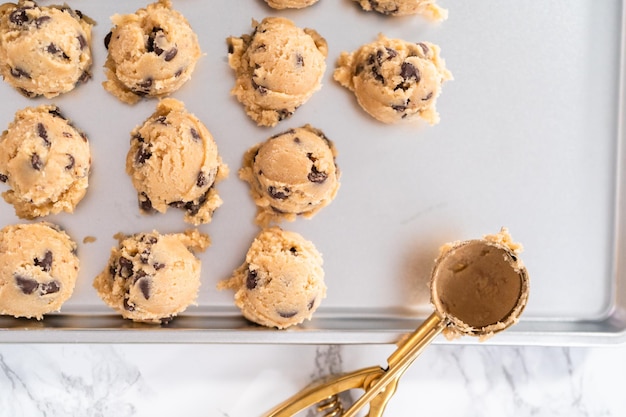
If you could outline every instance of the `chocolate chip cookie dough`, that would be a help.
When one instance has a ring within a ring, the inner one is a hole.
[[[322,256],[311,242],[294,232],[285,231],[277,227],[273,227],[261,231],[254,240],[246,256],[245,262],[236,270],[230,278],[220,282],[217,288],[235,290],[235,305],[240,308],[244,317],[251,321],[264,326],[282,329],[298,324],[310,319],[326,294]]]
[[[265,0],[266,3],[271,7],[275,9],[284,9],[293,8],[297,9],[307,7],[317,2],[319,0]]]
[[[95,279],[93,285],[104,302],[124,317],[138,322],[157,323],[167,322],[195,302],[200,285],[201,262],[193,253],[206,250],[210,243],[209,237],[194,230],[189,230],[183,233],[171,234],[161,234],[155,231],[127,236],[118,236],[119,246],[112,249],[108,265]]]
[[[433,21],[442,21],[448,18],[448,11],[438,6],[434,0],[353,0],[359,3],[363,10],[368,11],[375,11],[382,14],[392,16],[402,16],[418,14],[423,16]]]
[[[318,129],[305,125],[273,136],[264,142],[251,147],[244,155],[243,165],[239,172],[240,178],[249,183],[251,195],[258,208],[256,222],[261,225],[267,225],[271,222],[278,222],[282,220],[293,221],[299,215],[309,219],[333,200],[340,186],[339,180],[340,172],[335,161],[337,153],[334,144]]]
[[[108,80],[103,83],[104,88],[125,103],[134,104],[143,97],[163,97],[177,90],[190,79],[201,53],[197,37],[195,33],[184,16],[172,8],[171,0],[160,0],[129,15],[114,15],[111,19],[114,26],[105,39],[105,45],[108,50],[108,55],[105,65],[105,72]]]
[[[440,118],[436,108],[436,102],[444,82],[452,79],[452,74],[446,67],[445,62],[440,56],[440,47],[428,42],[414,43],[399,39],[388,38],[381,34],[376,41],[362,46],[352,53],[342,52],[338,60],[334,75],[334,79],[355,94],[358,104],[371,116],[384,123],[395,123],[405,119],[409,120],[417,118],[423,119],[432,125],[437,124]]]
[[[127,155],[126,170],[137,190],[140,210],[146,213],[156,210],[164,214],[170,206],[186,210],[185,221],[195,225],[210,222],[214,212],[222,203],[214,185],[228,175],[228,168],[219,157],[217,146],[211,134],[201,121],[186,110],[183,103],[171,98],[160,100],[155,111],[143,124],[131,132],[131,145]]]
[[[91,29],[94,22],[78,11],[74,11],[68,6],[38,6],[34,1],[20,0],[17,4],[7,3],[0,6],[0,73],[6,82],[28,97],[44,96],[50,98],[69,92],[79,83],[84,82],[90,78],[90,70],[92,63],[91,48]]]
[[[244,107],[247,115],[260,126],[272,126],[289,117],[317,91],[321,88],[321,81],[326,68],[327,43],[315,30],[298,28],[291,20],[277,17],[267,17],[260,23],[253,21],[254,32],[250,35],[245,34],[240,37],[229,37],[227,41],[229,50],[228,58],[230,67],[235,71],[236,78],[235,85],[231,92]]]
[[[79,270],[79,260],[76,255],[76,243],[60,228],[50,223],[43,222],[32,224],[22,224],[6,226],[0,232],[0,314],[22,317],[42,319],[45,314],[59,310],[64,302],[68,300],[73,293]]]
[[[6,202],[13,205],[17,216],[21,218],[30,219],[63,211],[71,213],[84,196],[88,187],[88,177],[91,165],[91,156],[89,144],[86,135],[71,124],[63,115],[56,105],[43,105],[38,107],[29,107],[17,112],[14,120],[0,137],[0,183],[6,183],[11,189],[2,194]]]

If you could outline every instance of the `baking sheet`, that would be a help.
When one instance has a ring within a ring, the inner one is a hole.
[[[54,99],[27,99],[0,82],[0,125],[4,130],[20,108],[53,102],[89,136],[94,164],[88,193],[75,212],[45,218],[64,227],[79,244],[81,270],[74,295],[59,312],[40,321],[0,317],[0,341],[8,342],[389,343],[416,327],[432,310],[428,300],[427,280],[439,246],[447,241],[475,238],[507,226],[515,240],[522,242],[531,281],[529,304],[519,324],[484,343],[497,344],[612,344],[626,341],[623,200],[624,131],[624,25],[622,1],[559,0],[516,2],[489,0],[478,2],[439,1],[449,12],[449,20],[437,25],[416,16],[395,19],[363,11],[351,0],[320,0],[315,6],[300,10],[274,11],[261,0],[184,0],[173,2],[197,31],[203,54],[190,81],[174,95],[210,129],[232,174],[217,186],[224,203],[210,224],[199,227],[211,236],[213,244],[201,257],[203,263],[202,284],[197,306],[191,307],[168,326],[154,327],[120,319],[101,302],[90,283],[105,265],[116,234],[153,230],[172,233],[189,227],[175,209],[164,215],[144,216],[138,213],[135,192],[123,169],[131,130],[154,111],[156,101],[144,101],[134,106],[124,105],[103,90],[104,38],[112,26],[108,17],[115,13],[132,13],[147,1],[97,2],[75,0],[67,3],[96,20],[93,36],[94,78],[71,93]],[[258,328],[242,319],[232,303],[232,291],[216,291],[216,284],[241,263],[257,229],[253,222],[255,209],[245,184],[236,177],[245,150],[273,134],[308,123],[323,130],[337,145],[342,185],[335,201],[312,219],[282,224],[312,240],[324,256],[328,295],[312,321],[286,331]],[[227,62],[226,37],[250,32],[251,20],[273,15],[288,17],[302,27],[312,27],[328,40],[329,52],[323,87],[293,117],[272,128],[256,127],[229,92],[234,79]],[[389,37],[436,42],[456,80],[446,83],[437,105],[442,121],[435,128],[424,124],[383,125],[370,118],[357,105],[352,95],[331,79],[338,54],[374,40],[380,31]],[[0,200],[0,226],[21,222],[8,204]],[[456,343],[476,343],[467,336]],[[97,238],[93,243],[82,243],[87,236]]]

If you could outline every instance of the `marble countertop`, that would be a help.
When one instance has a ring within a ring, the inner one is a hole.
[[[315,379],[331,373],[354,370],[373,365],[385,365],[387,356],[393,351],[393,345],[353,345],[331,346],[294,345],[178,345],[0,344],[0,416],[79,416],[83,417],[116,416],[252,417],[259,416]],[[397,392],[388,405],[385,416],[416,416],[419,412],[429,416],[626,416],[626,399],[621,382],[626,374],[626,345],[607,347],[525,347],[437,343],[428,347],[401,379]]]

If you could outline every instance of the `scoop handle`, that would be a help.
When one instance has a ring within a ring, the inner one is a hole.
[[[357,399],[349,409],[344,412],[343,417],[355,417],[359,410],[369,403],[391,383],[399,378],[409,367],[413,362],[421,353],[447,325],[447,321],[434,312],[419,327],[402,342],[396,351],[389,356],[388,361],[389,366],[385,373],[371,385],[361,397]]]

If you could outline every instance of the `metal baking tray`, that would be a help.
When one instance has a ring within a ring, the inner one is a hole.
[[[89,191],[74,213],[50,216],[45,219],[60,224],[78,242],[81,270],[75,293],[59,312],[40,321],[0,317],[0,342],[196,343],[390,343],[417,327],[431,312],[427,286],[432,263],[441,244],[497,232],[504,225],[526,249],[522,255],[532,280],[529,303],[519,324],[485,342],[491,344],[549,345],[609,344],[626,342],[625,162],[625,26],[623,1],[551,0],[540,2],[459,2],[439,0],[449,11],[449,19],[436,25],[418,16],[394,18],[364,12],[352,0],[322,0],[307,9],[274,11],[261,0],[189,0],[173,2],[196,30],[204,53],[190,82],[175,94],[211,131],[232,174],[217,187],[224,201],[210,224],[199,227],[211,236],[213,244],[203,255],[202,286],[197,303],[167,326],[139,325],[118,317],[101,302],[91,284],[94,277],[105,266],[117,232],[131,233],[155,229],[170,233],[188,228],[176,209],[164,215],[144,216],[138,213],[135,191],[123,169],[131,130],[153,112],[156,101],[144,101],[133,107],[123,104],[103,90],[104,38],[111,28],[110,15],[133,12],[147,1],[103,2],[68,0],[69,5],[95,19],[93,79],[67,95],[50,100],[25,98],[0,82],[0,125],[4,130],[20,108],[53,102],[91,138],[93,165]],[[236,177],[245,150],[272,135],[308,123],[323,130],[336,144],[343,182],[335,201],[312,219],[282,224],[312,240],[324,256],[328,295],[312,321],[286,331],[256,327],[243,320],[232,302],[233,292],[216,290],[216,284],[240,264],[258,228],[253,224],[255,209],[246,185]],[[226,37],[250,32],[251,22],[272,15],[288,17],[300,26],[314,28],[328,40],[329,52],[323,88],[291,118],[270,129],[257,127],[229,93],[234,79],[227,62]],[[438,43],[455,80],[445,84],[437,106],[442,120],[436,127],[420,124],[384,125],[370,118],[357,105],[353,96],[333,81],[332,74],[338,54],[374,40],[379,32],[391,37]],[[21,222],[7,203],[0,200],[0,226]],[[477,343],[467,336],[454,343]],[[96,237],[95,243],[83,243],[84,237]]]

